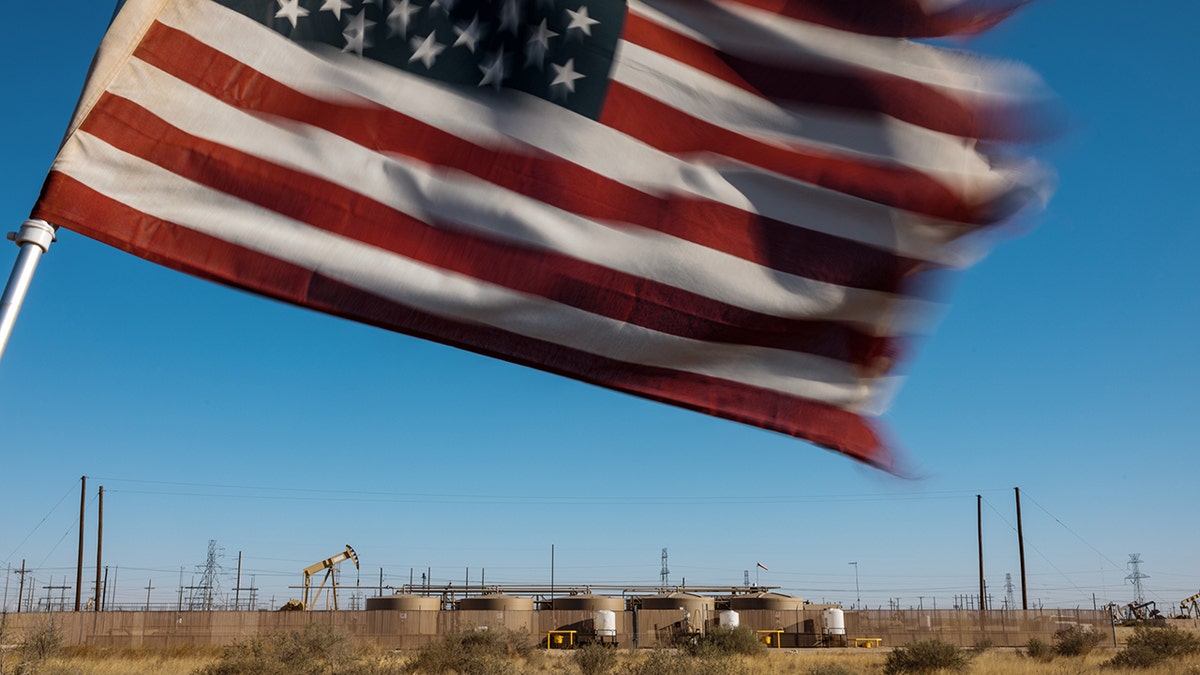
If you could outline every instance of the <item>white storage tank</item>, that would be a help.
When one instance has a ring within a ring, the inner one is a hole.
[[[846,635],[844,611],[840,608],[826,608],[823,612],[823,621],[825,634],[830,635]]]
[[[732,629],[738,628],[740,624],[740,617],[737,611],[729,610],[722,610],[718,616],[718,624],[721,628]]]
[[[611,610],[596,610],[594,620],[596,635],[600,637],[615,637],[617,633],[617,622],[616,613]]]

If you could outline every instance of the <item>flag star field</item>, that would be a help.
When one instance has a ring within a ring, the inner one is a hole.
[[[385,0],[324,0],[276,0],[277,8],[251,0],[217,0],[311,49],[332,48],[444,82],[498,89],[511,88],[542,98],[589,117],[597,116],[603,104],[618,38],[621,34],[625,13],[624,1],[598,0],[586,4],[559,0]]]

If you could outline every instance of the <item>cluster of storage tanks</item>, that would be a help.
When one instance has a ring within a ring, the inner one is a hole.
[[[474,610],[532,612],[536,609],[558,611],[590,612],[593,619],[596,636],[613,637],[617,634],[618,614],[627,611],[667,610],[681,613],[695,630],[707,625],[735,628],[741,624],[741,613],[759,610],[821,612],[821,626],[813,625],[811,632],[831,636],[845,636],[845,620],[843,611],[839,606],[812,605],[797,597],[771,592],[759,592],[718,597],[679,591],[645,596],[613,597],[587,593],[556,596],[549,600],[538,601],[533,598],[501,593],[486,594],[461,598],[452,604],[454,609],[467,611]],[[443,597],[411,594],[366,598],[366,610],[435,611],[443,609]]]
[[[814,609],[801,598],[776,593],[766,592],[720,597],[679,591],[649,596],[616,597],[590,594],[573,594],[557,596],[540,604],[534,598],[498,593],[465,597],[455,602],[454,607],[461,610],[528,611],[537,609],[607,611],[619,612],[635,607],[648,610],[680,610],[710,615],[715,613],[718,604],[728,608],[724,611],[755,610],[768,610],[785,611]],[[437,595],[397,594],[366,599],[366,610],[401,610],[406,611],[443,609],[443,598]]]

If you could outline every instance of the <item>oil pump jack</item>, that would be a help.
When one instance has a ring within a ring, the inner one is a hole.
[[[339,564],[347,560],[352,561],[357,570],[359,566],[358,557],[352,546],[346,545],[344,550],[324,560],[309,566],[303,570],[304,581],[303,590],[303,599],[295,609],[312,610],[319,600],[327,582],[331,585],[329,595],[332,599],[333,610],[337,610],[336,580],[334,576],[334,568]],[[310,602],[310,593],[312,589],[312,576],[323,570],[326,572]],[[296,601],[289,601],[290,605]]]

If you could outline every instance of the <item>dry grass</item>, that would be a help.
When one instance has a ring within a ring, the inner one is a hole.
[[[122,650],[74,649],[46,660],[37,670],[38,675],[190,675],[219,660],[220,652],[210,649],[176,650],[172,652],[152,652],[128,649]],[[1093,673],[1097,675],[1200,675],[1200,656],[1191,656],[1152,668],[1134,671],[1116,670],[1104,665],[1115,653],[1111,648],[1101,648],[1084,657],[1057,657],[1046,663],[1023,656],[1013,649],[994,648],[974,657],[967,671],[968,675],[1077,675]],[[805,649],[801,650],[772,650],[767,655],[729,657],[727,667],[705,669],[709,672],[732,673],[742,675],[882,675],[887,650],[838,650]],[[579,675],[580,671],[567,651],[543,652],[530,653],[517,664],[515,672],[524,674],[546,674]],[[621,650],[618,664],[611,672],[616,675],[632,672],[628,665],[644,662],[649,656],[647,649],[636,655]]]
[[[133,650],[125,650],[125,654],[115,652],[101,654],[91,653],[83,655],[63,655],[52,657],[40,664],[34,672],[38,675],[188,675],[213,661],[215,657],[211,655],[164,655],[160,656],[128,653]]]

